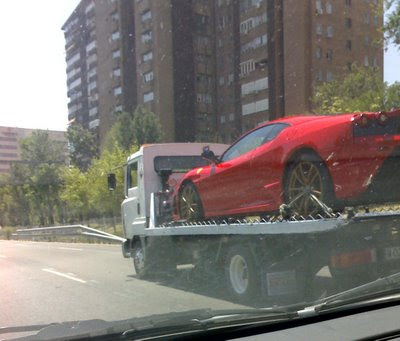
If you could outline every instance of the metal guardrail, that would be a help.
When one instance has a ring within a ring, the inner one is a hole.
[[[70,237],[79,236],[95,238],[116,242],[123,243],[126,239],[112,234],[82,225],[67,225],[65,226],[48,227],[38,228],[20,229],[16,230],[16,232],[12,234],[12,237],[16,239],[43,239],[51,237]]]

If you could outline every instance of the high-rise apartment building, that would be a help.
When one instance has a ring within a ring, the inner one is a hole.
[[[338,1],[326,0],[216,0],[215,4],[217,77],[217,94],[218,100],[217,113],[218,130],[223,141],[231,141],[234,136],[262,122],[282,116],[312,112],[312,97],[315,86],[330,81],[348,71],[353,63],[360,65],[377,67],[383,75],[383,48],[378,42],[382,36],[379,30],[383,18],[375,11],[378,1],[368,0],[342,0]]]
[[[182,141],[205,140],[216,134],[215,89],[215,69],[213,0],[167,0],[161,1],[141,0],[134,3],[137,63],[137,98],[138,102],[158,114],[164,129],[166,141]]]
[[[82,0],[63,26],[66,44],[67,81],[69,102],[68,107],[70,122],[77,122],[90,129],[102,142],[114,119],[114,112],[125,111],[132,111],[136,105],[135,71],[134,24],[132,1],[90,0]]]
[[[230,142],[243,132],[262,122],[287,115],[313,112],[312,97],[315,86],[339,77],[349,70],[353,63],[378,68],[383,74],[383,48],[378,42],[382,36],[379,30],[383,20],[376,10],[378,0],[161,0],[135,0],[129,1],[83,0],[64,26],[67,43],[67,58],[70,105],[70,119],[75,118],[93,130],[98,126],[106,132],[111,123],[110,112],[117,109],[133,110],[137,103],[145,106],[158,115],[162,123],[165,141],[199,141],[214,140]],[[88,27],[88,20],[94,28],[83,30],[79,26]]]
[[[10,173],[11,163],[17,162],[21,160],[20,144],[21,140],[29,136],[36,130],[30,129],[11,127],[6,127],[0,126],[0,175]],[[67,140],[64,131],[55,131],[45,130],[49,135],[50,140],[60,144],[63,146],[65,153],[65,160],[67,160],[68,156]]]

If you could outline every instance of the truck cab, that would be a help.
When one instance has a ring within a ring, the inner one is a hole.
[[[205,165],[210,162],[201,157],[203,146],[208,145],[217,155],[221,155],[228,147],[228,145],[222,144],[188,143],[168,143],[166,144],[154,144],[142,146],[139,151],[128,157],[125,167],[125,184],[124,186],[125,198],[122,204],[122,217],[125,237],[131,241],[135,236],[139,237],[144,235],[146,229],[154,227],[155,222],[167,221],[168,203],[164,201],[168,195],[184,174],[191,169]]]

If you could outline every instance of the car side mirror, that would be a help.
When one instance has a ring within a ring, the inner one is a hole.
[[[114,191],[116,188],[116,175],[113,173],[109,173],[107,176],[108,186],[108,190],[110,191]]]
[[[209,146],[204,146],[203,149],[203,151],[201,155],[203,158],[214,163],[218,163],[219,161],[219,159],[217,158],[212,150],[210,150]]]

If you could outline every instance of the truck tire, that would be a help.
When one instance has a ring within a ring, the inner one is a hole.
[[[249,249],[240,245],[232,245],[227,252],[225,271],[227,284],[230,294],[236,301],[244,303],[250,301],[259,295],[261,288],[261,281],[259,273],[256,269],[256,263],[253,255]]]
[[[142,244],[139,240],[138,242],[135,242],[132,251],[133,262],[136,275],[137,278],[142,279],[149,278],[151,274],[151,271],[148,260],[146,258],[144,248],[143,249]]]

